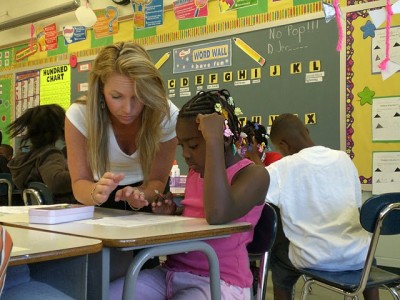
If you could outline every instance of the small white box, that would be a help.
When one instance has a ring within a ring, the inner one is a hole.
[[[34,208],[29,209],[29,223],[50,224],[55,224],[93,218],[94,214],[94,206],[86,206],[78,204],[62,204],[58,205],[44,207]]]

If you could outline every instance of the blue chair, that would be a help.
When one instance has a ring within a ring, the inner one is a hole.
[[[7,196],[8,202],[8,206],[11,206],[12,204],[12,197],[14,188],[13,185],[12,181],[12,177],[10,173],[0,173],[0,196]]]
[[[52,193],[44,183],[40,182],[30,182],[27,188],[23,190],[23,200],[25,205],[31,205],[35,203],[38,205],[45,205],[54,204],[54,197]]]
[[[360,222],[364,229],[373,234],[371,240],[365,263],[363,269],[359,270],[338,272],[331,272],[307,269],[299,270],[305,274],[307,279],[304,283],[300,299],[305,300],[312,283],[320,286],[344,295],[346,299],[356,299],[367,289],[377,287],[382,287],[386,289],[390,292],[394,299],[400,300],[399,294],[397,290],[400,284],[400,275],[394,274],[374,266],[374,258],[380,235],[393,235],[400,234],[400,193],[386,193],[369,198],[361,207],[360,218]]]
[[[9,173],[0,173],[0,197],[7,197],[7,202],[8,206],[16,205],[20,205],[21,199],[21,191],[15,187],[15,186],[12,179],[12,175]]]
[[[258,274],[253,274],[254,280],[256,284],[255,288],[253,284],[253,294],[257,295],[257,300],[265,300],[267,287],[268,271],[269,255],[276,237],[278,226],[278,219],[277,214],[273,206],[265,202],[261,216],[255,227],[254,232],[253,240],[247,247],[250,264],[259,261],[259,269]]]

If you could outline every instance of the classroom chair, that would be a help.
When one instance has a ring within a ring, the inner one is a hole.
[[[17,205],[21,205],[22,201],[21,196],[22,194],[20,190],[16,188],[16,187],[13,182],[12,177],[10,173],[0,173],[0,198],[3,200],[6,196],[7,200],[7,204],[8,206]]]
[[[21,191],[15,187],[10,173],[0,173],[0,196],[1,198],[6,197],[7,199],[7,205],[9,206],[16,205],[20,205],[22,201],[21,196]]]
[[[306,299],[309,289],[312,284],[316,284],[327,289],[334,291],[341,294],[347,299],[358,299],[365,289],[376,287],[381,287],[386,289],[390,292],[394,299],[400,300],[399,294],[397,290],[400,284],[400,276],[384,270],[374,265],[374,258],[380,235],[393,235],[400,234],[400,193],[386,193],[369,198],[361,207],[360,216],[360,222],[363,228],[372,234],[371,240],[365,263],[363,269],[359,270],[338,272],[332,272],[307,269],[299,270],[306,275],[307,279],[304,284],[302,289],[301,296],[302,300]]]
[[[253,289],[253,295],[257,295],[256,300],[266,300],[266,294],[268,271],[269,255],[276,237],[278,225],[278,217],[276,212],[272,205],[265,203],[263,209],[261,216],[255,227],[253,240],[247,247],[249,255],[249,262],[254,265],[254,263],[259,262],[259,271],[255,274],[253,273],[254,280]]]
[[[12,201],[13,189],[12,177],[10,173],[0,173],[0,196],[7,196],[8,202],[8,206],[10,206],[12,205]]]
[[[54,204],[54,200],[52,192],[48,189],[47,185],[41,182],[30,182],[27,188],[23,190],[23,200],[25,205],[31,205],[35,203],[35,204],[40,205],[45,205]]]

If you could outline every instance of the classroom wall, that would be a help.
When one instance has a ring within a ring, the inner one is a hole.
[[[327,53],[333,60],[326,63],[327,58],[321,58],[321,65],[327,73],[321,82],[307,85],[299,81],[297,89],[310,90],[312,99],[315,94],[315,101],[293,111],[306,120],[305,114],[316,112],[316,124],[309,124],[309,129],[319,143],[346,151],[354,161],[359,171],[361,182],[370,187],[372,180],[372,152],[377,151],[400,151],[398,141],[372,142],[372,105],[361,100],[360,94],[367,86],[377,98],[400,95],[399,72],[383,81],[379,73],[371,72],[373,63],[371,57],[373,52],[372,45],[374,41],[370,36],[365,37],[362,28],[370,19],[367,10],[379,8],[385,5],[386,1],[340,1],[344,34],[343,44],[340,52],[336,52],[333,48],[338,40],[338,29],[334,19],[323,25],[325,15],[320,1],[273,0],[258,1],[257,5],[220,14],[217,0],[210,0],[209,5],[209,16],[205,18],[177,21],[172,10],[164,12],[164,25],[158,27],[138,30],[133,25],[132,20],[128,14],[121,18],[118,32],[104,38],[97,38],[92,30],[87,30],[87,39],[77,43],[66,45],[62,36],[58,36],[58,49],[49,51],[39,52],[18,61],[14,59],[16,53],[29,47],[29,40],[24,40],[10,44],[0,44],[0,51],[2,63],[0,71],[1,98],[0,107],[1,120],[0,125],[1,131],[19,113],[30,105],[35,105],[52,99],[39,94],[22,105],[17,105],[16,92],[16,83],[21,82],[28,76],[32,82],[40,81],[40,70],[57,66],[68,66],[70,57],[76,54],[79,64],[89,67],[91,62],[103,45],[126,40],[133,40],[145,46],[150,52],[155,62],[167,50],[226,38],[240,35],[244,38],[250,37],[249,43],[267,59],[265,65],[260,67],[233,45],[232,51],[234,63],[230,70],[261,68],[262,76],[259,83],[243,87],[230,83],[220,83],[220,87],[228,86],[241,97],[260,91],[266,95],[276,86],[267,84],[271,79],[268,72],[275,59],[290,62],[300,58],[309,61],[318,59]],[[272,30],[287,29],[290,24],[309,24],[318,19],[321,28],[330,28],[322,37],[310,35],[315,55],[309,50],[294,52],[284,54],[278,59],[268,52],[269,41],[265,39],[257,39],[257,33]],[[62,102],[65,106],[79,94],[78,85],[84,83],[88,70],[69,69],[71,76],[68,83],[71,87],[70,93],[64,96]],[[263,124],[267,125],[271,115],[282,113],[277,100],[262,106],[245,103],[241,106],[250,108],[246,117],[251,118],[260,114],[250,111],[256,107],[261,107]],[[160,70],[165,80],[182,77],[171,73],[171,61],[167,62]],[[294,85],[295,78],[283,73],[281,82],[290,81],[286,86],[278,86],[284,92]],[[177,91],[171,99],[179,104],[188,99]],[[328,102],[320,102],[318,107],[316,101],[325,93]],[[392,22],[393,28],[399,25],[399,16],[395,15]],[[7,53],[11,58],[8,65],[3,64]],[[292,108],[289,100],[282,108]],[[279,98],[279,92],[271,91],[275,98]],[[321,90],[313,94],[314,86]],[[380,32],[386,28],[384,24],[379,28]],[[305,73],[311,73],[305,71],[299,78],[304,79]],[[169,96],[175,93],[169,90]],[[334,66],[328,68],[330,62]],[[223,73],[223,69],[216,71]]]

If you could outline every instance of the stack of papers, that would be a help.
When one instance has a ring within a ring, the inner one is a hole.
[[[78,204],[61,204],[59,205],[50,206],[44,207],[38,207],[29,209],[29,223],[48,224],[55,224],[93,218],[94,214],[94,206],[86,206]]]

